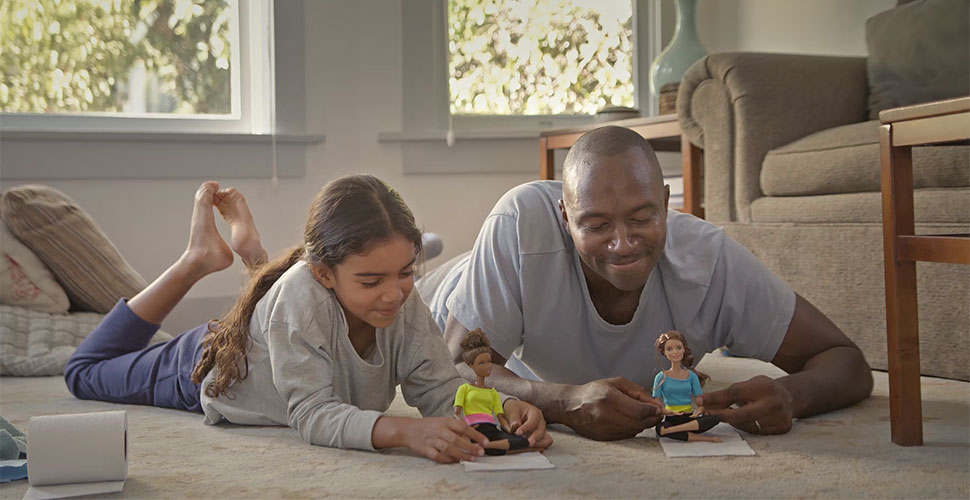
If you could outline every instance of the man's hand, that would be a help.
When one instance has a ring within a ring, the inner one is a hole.
[[[565,410],[566,418],[565,424],[572,428],[582,436],[597,440],[615,440],[633,437],[645,429],[654,426],[660,421],[662,413],[662,404],[650,396],[647,389],[622,377],[598,380],[579,386],[573,386],[567,394]]]
[[[504,403],[505,416],[510,426],[510,432],[528,439],[530,448],[546,449],[553,444],[552,436],[546,432],[546,423],[541,411],[537,407],[517,399],[509,399]]]
[[[726,389],[703,394],[700,398],[700,404],[706,409],[706,413],[715,416],[737,428],[753,434],[784,434],[792,428],[794,415],[792,394],[778,381],[765,376],[758,376],[749,380],[733,384]]]

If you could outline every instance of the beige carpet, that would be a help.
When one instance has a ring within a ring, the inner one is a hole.
[[[557,468],[543,471],[464,473],[460,465],[438,465],[403,451],[373,453],[327,449],[306,445],[292,429],[223,425],[212,427],[203,425],[201,416],[178,411],[75,400],[59,378],[0,378],[0,413],[14,424],[25,429],[29,416],[120,409],[127,409],[130,433],[129,479],[123,492],[110,497],[145,498],[473,497],[584,497],[607,498],[645,497],[812,498],[970,498],[970,383],[928,378],[923,379],[925,446],[904,448],[890,443],[886,373],[875,372],[876,387],[872,398],[852,408],[798,421],[790,434],[763,438],[742,434],[758,455],[751,457],[690,458],[667,459],[655,438],[643,437],[603,444],[581,438],[566,430],[554,431],[555,444],[546,454]],[[699,367],[714,377],[707,390],[716,389],[758,373],[777,375],[775,367],[760,362],[710,355]],[[26,480],[0,486],[0,498],[20,499],[28,487]],[[417,415],[398,398],[388,413],[396,415]]]

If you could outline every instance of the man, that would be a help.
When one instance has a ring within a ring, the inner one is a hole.
[[[452,267],[432,295],[425,293],[459,366],[459,341],[469,329],[482,328],[491,340],[494,367],[489,382],[499,390],[529,401],[542,409],[548,422],[565,424],[584,436],[601,440],[629,438],[661,420],[658,402],[650,397],[653,377],[661,367],[653,344],[660,333],[674,329],[686,336],[698,361],[706,353],[724,345],[734,353],[772,362],[790,375],[776,379],[760,376],[702,396],[701,404],[724,421],[751,433],[776,434],[790,431],[793,419],[845,407],[869,396],[872,385],[871,371],[860,350],[822,313],[773,275],[756,257],[706,221],[668,209],[669,193],[652,147],[634,131],[619,127],[602,127],[580,137],[566,157],[562,182],[538,181],[516,187],[503,196],[486,219],[470,256]]]

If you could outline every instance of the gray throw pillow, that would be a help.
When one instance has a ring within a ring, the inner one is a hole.
[[[866,23],[866,37],[869,54],[867,64],[870,93],[869,98],[869,119],[877,119],[881,110],[917,103],[970,95],[970,0],[920,0],[906,3],[872,17]]]

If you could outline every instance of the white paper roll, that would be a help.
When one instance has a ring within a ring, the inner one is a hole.
[[[127,419],[125,410],[91,413],[33,417],[28,424],[28,477],[31,488],[55,485],[71,485],[79,483],[122,482],[127,479]]]

